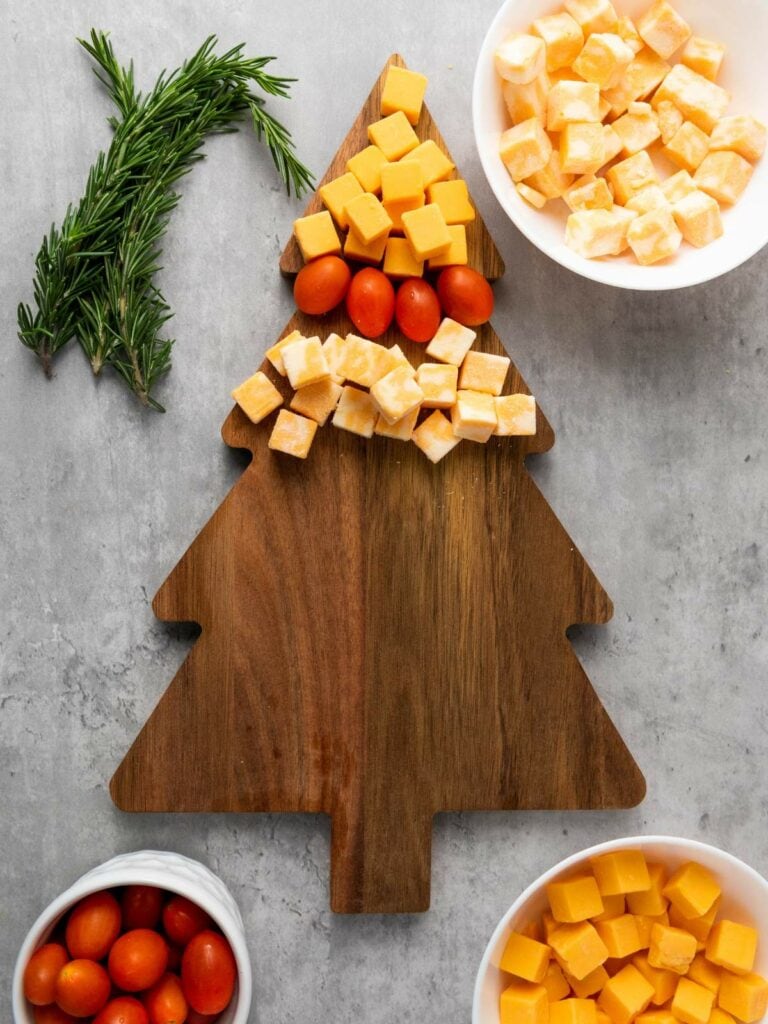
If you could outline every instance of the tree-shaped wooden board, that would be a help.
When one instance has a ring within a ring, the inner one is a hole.
[[[197,622],[203,632],[113,778],[110,789],[117,806],[130,811],[326,812],[332,817],[331,905],[338,912],[414,912],[429,908],[432,818],[438,811],[629,807],[643,799],[642,776],[572,651],[565,630],[573,623],[604,623],[613,612],[609,599],[525,469],[524,457],[551,448],[553,432],[540,411],[535,437],[493,439],[485,445],[464,441],[436,467],[412,444],[376,437],[368,441],[329,425],[319,430],[306,462],[267,449],[271,421],[255,426],[235,406],[223,427],[226,444],[251,451],[252,462],[162,586],[153,605],[161,620]],[[347,157],[367,144],[366,125],[378,116],[383,72],[325,177],[344,172]],[[493,279],[503,272],[502,262],[479,216],[468,233],[470,263]],[[297,313],[285,328],[311,335],[352,330],[344,311],[318,319]],[[489,324],[479,329],[476,348],[501,355],[505,349]],[[426,108],[416,131],[446,148]],[[382,342],[402,344],[416,363],[423,352],[392,329]],[[285,273],[298,271],[301,259],[291,242],[280,263]],[[529,391],[513,363],[506,390]],[[265,361],[263,368],[287,397],[286,384]]]

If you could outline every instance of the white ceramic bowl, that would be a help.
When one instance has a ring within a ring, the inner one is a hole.
[[[548,883],[586,863],[590,857],[618,849],[631,848],[643,850],[649,860],[658,860],[673,869],[686,861],[695,860],[710,869],[718,879],[723,890],[721,912],[726,916],[757,927],[763,939],[758,948],[755,971],[768,976],[768,881],[750,867],[735,857],[715,847],[688,839],[664,836],[646,836],[620,839],[603,843],[582,851],[558,863],[529,886],[518,898],[500,920],[486,948],[477,975],[473,999],[472,1024],[499,1024],[499,997],[502,990],[509,982],[509,976],[501,972],[498,965],[510,933],[529,921],[538,917],[547,907],[545,888]]]
[[[479,55],[473,86],[473,121],[476,142],[484,172],[497,199],[514,224],[537,247],[559,263],[585,277],[613,286],[642,290],[666,290],[698,284],[723,274],[747,260],[768,242],[768,153],[756,166],[752,181],[736,206],[724,209],[724,236],[701,250],[684,243],[674,258],[648,267],[638,265],[631,254],[599,260],[587,260],[565,246],[564,233],[568,210],[563,202],[549,202],[542,212],[532,208],[519,196],[498,155],[498,137],[509,125],[494,64],[494,50],[510,31],[526,31],[534,19],[562,8],[560,0],[505,0],[490,26]],[[766,41],[768,37],[768,4],[763,0],[673,0],[673,4],[690,23],[695,35],[719,40],[728,48],[719,81],[734,97],[728,113],[750,113],[768,124],[768,89],[765,85]],[[651,0],[614,0],[618,12],[635,17],[648,7]],[[678,169],[669,164],[670,173]]]
[[[252,999],[252,975],[242,918],[233,897],[222,881],[201,863],[178,854],[165,851],[140,851],[118,856],[86,873],[48,906],[41,914],[29,932],[19,952],[13,979],[13,1007],[15,1024],[34,1024],[32,1012],[23,994],[23,972],[30,956],[38,946],[45,942],[60,918],[79,900],[95,891],[133,884],[151,885],[185,896],[205,910],[218,925],[231,946],[237,963],[238,979],[236,990],[230,1005],[219,1019],[220,1024],[246,1024]]]

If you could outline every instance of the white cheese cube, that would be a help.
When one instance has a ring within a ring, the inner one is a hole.
[[[366,438],[372,437],[378,417],[378,412],[373,401],[368,393],[350,386],[344,386],[341,396],[332,420],[332,425]]]
[[[330,414],[335,410],[342,392],[342,388],[340,384],[328,378],[302,388],[294,393],[290,403],[290,409],[317,422],[321,427],[325,424]]]
[[[547,130],[551,132],[561,131],[568,123],[591,122],[600,122],[599,106],[600,94],[599,86],[589,82],[564,80],[557,83],[551,89],[547,98]]]
[[[346,336],[342,359],[338,367],[339,374],[348,380],[363,387],[369,388],[393,368],[397,363],[397,358],[384,346],[351,333]]]
[[[282,350],[287,346],[302,338],[303,337],[298,330],[294,330],[280,340],[273,346],[267,350],[266,357],[278,373],[282,376],[286,376],[285,369],[282,358]]]
[[[597,258],[610,255],[618,255],[627,248],[627,231],[630,223],[638,215],[634,212],[615,205],[611,210],[597,209],[578,211],[569,215],[566,226],[566,244],[578,254],[587,258]]]
[[[747,160],[754,163],[762,157],[766,147],[766,126],[751,116],[738,115],[725,117],[718,121],[713,130],[709,142],[710,151],[721,151],[726,150],[735,152]]]
[[[449,408],[456,402],[459,369],[457,365],[437,363],[422,363],[417,370],[416,380],[424,395],[422,404],[424,408]]]
[[[697,187],[689,172],[685,171],[680,171],[663,181],[660,186],[663,193],[670,203],[674,204],[687,195],[693,192],[697,191]]]
[[[684,123],[684,118],[682,114],[674,104],[668,100],[662,100],[658,105],[657,113],[662,143],[666,145]]]
[[[626,209],[635,211],[639,216],[652,210],[670,206],[670,203],[662,189],[659,185],[649,185],[629,199],[626,205]]]
[[[440,410],[435,410],[422,424],[413,431],[412,440],[431,462],[437,463],[459,444],[461,439],[455,435],[451,423]]]
[[[534,396],[522,394],[514,394],[494,398],[497,419],[497,426],[494,432],[495,436],[532,436],[536,434],[536,404]]]
[[[548,201],[546,196],[522,182],[518,182],[515,187],[520,196],[530,205],[536,209],[542,210]]]
[[[318,425],[315,421],[282,409],[279,413],[268,442],[268,448],[301,459],[306,459],[312,444]]]
[[[580,26],[567,12],[561,12],[537,19],[533,22],[532,31],[544,40],[546,51],[546,70],[551,71],[570,66],[583,48],[584,36]]]
[[[572,212],[589,209],[601,209],[610,210],[613,206],[613,199],[605,179],[591,175],[585,175],[577,180],[570,189],[566,191],[563,197]]]
[[[590,35],[577,59],[573,63],[573,70],[587,81],[595,83],[602,89],[612,88],[619,84],[626,69],[635,57],[635,52],[619,35],[612,33],[598,33]]]
[[[475,351],[469,351],[466,356],[461,366],[458,384],[459,389],[463,390],[487,393],[496,396],[501,394],[511,361],[508,357],[496,355]]]
[[[451,420],[454,433],[458,437],[480,443],[486,443],[497,427],[497,420],[493,395],[469,390],[461,390],[457,391],[457,400],[451,411]]]
[[[715,81],[719,73],[725,53],[725,47],[719,43],[699,37],[692,37],[686,45],[681,56],[682,63],[711,81]]]
[[[284,347],[281,351],[282,358],[288,380],[293,388],[299,389],[330,377],[330,371],[318,336],[307,338],[301,338]]]
[[[645,43],[664,59],[667,59],[689,39],[692,33],[690,28],[680,14],[665,0],[656,0],[637,22],[638,32]]]
[[[715,199],[701,191],[695,191],[679,200],[673,207],[673,214],[677,225],[686,241],[698,248],[704,247],[723,235],[723,227],[719,204]]]
[[[677,251],[682,241],[682,235],[676,224],[671,207],[654,209],[639,216],[629,224],[627,239],[636,258],[641,265],[649,265],[671,256]]]
[[[399,345],[395,344],[389,348],[389,352],[392,358],[392,369],[399,368],[406,369],[412,377],[416,377],[417,370],[403,352]]]
[[[390,425],[383,416],[379,414],[374,431],[376,435],[407,442],[411,440],[418,418],[420,409],[417,407],[401,419]]]
[[[710,133],[718,120],[722,118],[730,101],[730,95],[726,90],[693,71],[683,64],[676,64],[665,78],[652,99],[653,106],[657,109],[661,101],[668,100],[675,104],[687,120],[691,121],[705,132]]]
[[[502,85],[502,96],[513,125],[515,125],[535,117],[544,125],[546,121],[547,107],[547,97],[551,87],[548,75],[544,73],[532,82],[525,85],[517,85],[504,81]]]
[[[444,318],[426,350],[427,356],[440,362],[452,364],[459,367],[476,338],[476,332],[449,318]]]
[[[283,400],[281,394],[263,372],[258,371],[237,387],[230,395],[253,423],[257,424],[282,404]]]
[[[660,129],[657,116],[649,105],[643,104],[631,104],[628,112],[613,122],[612,127],[622,141],[622,156],[629,157],[649,147],[654,141],[660,137]],[[647,109],[639,112],[631,109],[640,106]]]
[[[564,7],[580,26],[585,36],[595,33],[606,32],[614,32],[618,25],[618,16],[610,0],[565,0]]]
[[[533,117],[503,132],[499,141],[499,153],[502,161],[509,174],[514,181],[524,180],[547,165],[552,153],[552,142],[537,118]]]
[[[401,419],[414,409],[418,408],[423,400],[424,394],[411,373],[403,367],[398,367],[391,371],[379,380],[372,386],[370,395],[379,411],[390,424],[394,423]]]
[[[335,333],[330,333],[323,344],[323,351],[332,376],[336,378],[341,378],[341,383],[344,379],[342,369],[346,344],[346,339]]]
[[[546,58],[546,50],[543,40],[536,36],[521,33],[509,36],[498,48],[495,53],[495,63],[498,74],[505,80],[521,86],[533,81],[545,70]]]

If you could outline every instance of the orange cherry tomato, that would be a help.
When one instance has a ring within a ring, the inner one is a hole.
[[[78,1019],[66,1013],[57,1004],[53,1003],[46,1006],[34,1006],[34,1018],[35,1024],[79,1024]]]
[[[438,329],[441,313],[440,303],[436,293],[429,283],[420,278],[411,277],[403,281],[397,292],[395,307],[395,319],[402,333],[413,342],[423,343],[430,341]]]
[[[97,1014],[107,1003],[111,990],[110,979],[105,969],[93,960],[85,959],[76,959],[67,963],[58,974],[55,986],[55,1001],[62,1010],[74,1017],[87,1017]]]
[[[183,947],[198,933],[211,926],[212,922],[210,916],[200,907],[188,899],[180,895],[174,895],[164,907],[162,917],[164,930],[171,942]]]
[[[100,1012],[94,1020],[92,1024],[149,1024],[149,1019],[147,1009],[138,999],[128,996],[120,996],[111,1000]]]
[[[442,271],[437,279],[437,291],[439,299],[446,316],[466,326],[476,326],[487,322],[491,317],[494,306],[493,292],[485,277],[469,267],[461,266],[451,266]]]
[[[387,331],[392,321],[395,308],[395,293],[389,278],[382,272],[374,268],[364,268],[353,277],[346,296],[346,306],[349,315],[359,333],[368,338],[377,338]]]
[[[67,922],[65,935],[67,948],[74,959],[100,960],[106,957],[121,928],[121,913],[119,904],[110,892],[104,891],[91,894],[79,902],[72,911]]]
[[[110,951],[108,963],[109,974],[116,986],[125,992],[138,992],[149,988],[155,984],[166,971],[168,959],[168,946],[160,934],[149,929],[134,929],[124,934],[115,942]]]
[[[298,273],[294,282],[294,298],[298,309],[307,314],[321,315],[330,311],[344,299],[350,284],[351,272],[345,261],[336,255],[326,255],[307,263]]]
[[[47,943],[36,950],[30,958],[24,971],[23,982],[24,995],[31,1004],[38,1006],[43,1006],[53,1003],[55,998],[55,985],[58,975],[70,958],[65,947],[57,943]]]
[[[154,928],[158,923],[161,917],[164,895],[161,889],[153,886],[143,885],[130,885],[125,888],[121,900],[122,926],[125,931],[140,928]]]
[[[182,959],[182,985],[185,997],[192,1008],[202,1014],[220,1014],[232,999],[237,973],[236,962],[230,946],[223,936],[207,929],[195,936],[186,947]]]
[[[149,1024],[184,1024],[188,1014],[188,1005],[182,987],[180,979],[172,973],[166,973],[149,991],[143,999],[149,1016]]]

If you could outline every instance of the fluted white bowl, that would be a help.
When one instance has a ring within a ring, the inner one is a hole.
[[[238,974],[237,986],[230,1005],[220,1018],[220,1024],[246,1024],[252,999],[252,976],[243,923],[239,910],[231,893],[221,880],[202,863],[173,852],[145,850],[119,855],[85,873],[42,912],[28,933],[17,958],[12,987],[15,1024],[35,1024],[32,1011],[23,994],[23,973],[31,954],[46,941],[61,917],[82,898],[97,891],[134,884],[155,886],[186,897],[204,909],[221,929],[234,953]]]

